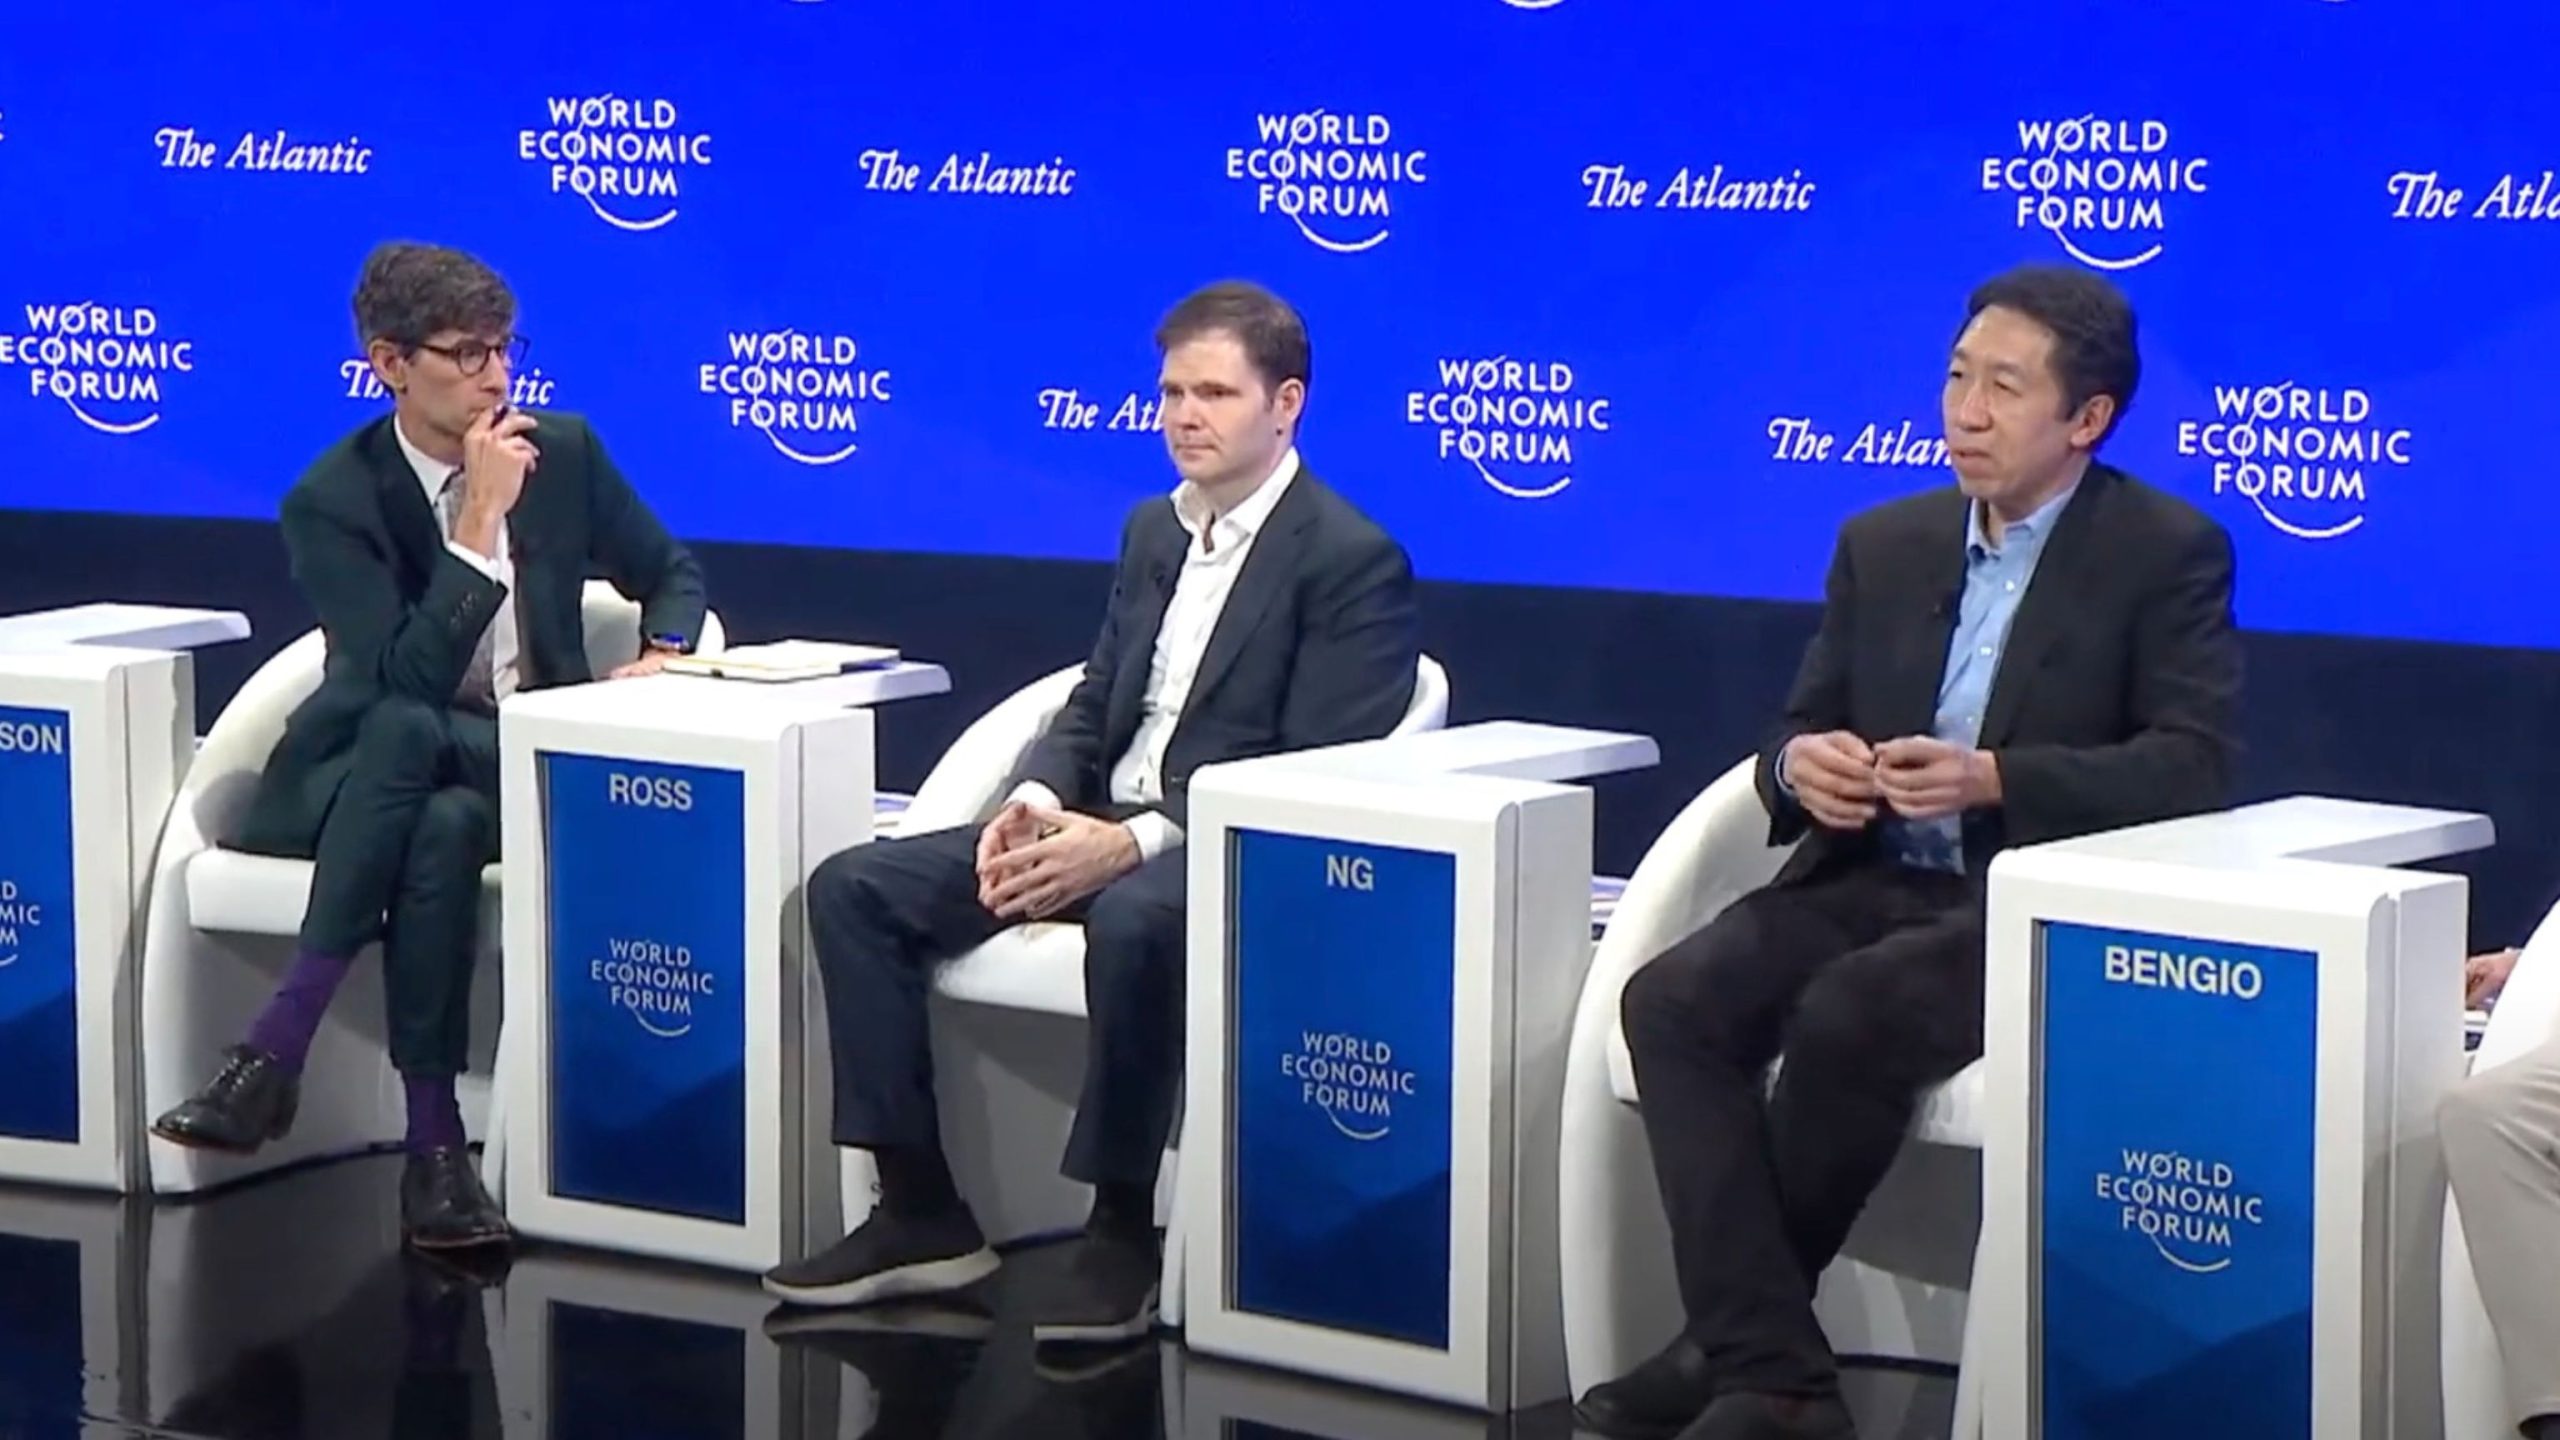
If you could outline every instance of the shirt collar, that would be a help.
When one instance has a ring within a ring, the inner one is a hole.
[[[1975,501],[1968,505],[1966,547],[1968,556],[1983,556],[2001,554],[2012,542],[2033,547],[2041,544],[2055,519],[2074,496],[2081,482],[2075,480],[2026,516],[2005,524],[2001,544],[1994,546],[1988,538],[1983,523],[1986,502]]]
[[[457,465],[449,465],[430,456],[417,446],[405,432],[405,428],[395,414],[394,421],[395,437],[403,454],[423,488],[431,508],[441,501],[446,484],[452,475],[462,468]]]
[[[1254,537],[1263,528],[1299,467],[1299,456],[1293,445],[1285,452],[1267,479],[1224,516],[1216,517],[1221,551]],[[1177,487],[1171,497],[1178,519],[1187,533],[1196,541],[1210,522],[1208,508],[1197,487],[1187,480]]]

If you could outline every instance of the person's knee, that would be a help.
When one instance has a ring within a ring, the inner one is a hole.
[[[1089,991],[1153,984],[1178,974],[1185,957],[1185,916],[1180,904],[1137,893],[1129,886],[1112,886],[1097,894],[1085,913],[1086,965]]]
[[[493,851],[496,817],[492,799],[468,787],[448,787],[431,794],[419,812],[410,844],[411,870],[430,867],[476,875]]]
[[[842,850],[828,857],[810,875],[806,896],[817,961],[823,974],[834,977],[886,957],[890,935],[889,910],[882,879],[894,861],[895,840],[883,840]]]
[[[2518,1089],[2502,1077],[2503,1072],[2495,1070],[2471,1075],[2447,1092],[2438,1104],[2437,1127],[2447,1163],[2458,1174],[2472,1161],[2511,1141],[2516,1129]]]
[[[1640,1054],[1656,1045],[1705,1045],[1723,1054],[1733,1043],[1714,1000],[1717,974],[1725,968],[1725,944],[1712,925],[1680,942],[1639,969],[1622,989],[1619,1008],[1622,1030],[1631,1049]]]
[[[386,695],[369,707],[358,726],[356,745],[358,753],[380,761],[432,764],[439,754],[445,738],[445,719],[435,707],[411,697]]]
[[[1787,1024],[1782,1047],[1786,1066],[1802,1075],[1870,1076],[1881,1083],[1898,1084],[1905,1057],[1918,1046],[1918,1018],[1899,1007],[1879,988],[1861,984],[1845,964],[1817,977],[1805,989]]]

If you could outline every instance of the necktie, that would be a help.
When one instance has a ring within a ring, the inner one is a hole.
[[[456,698],[487,704],[494,700],[494,676],[493,672],[495,620],[480,633],[474,652],[457,689]],[[438,512],[443,531],[449,541],[454,539],[462,507],[464,489],[461,470],[457,468],[448,477],[439,499]]]

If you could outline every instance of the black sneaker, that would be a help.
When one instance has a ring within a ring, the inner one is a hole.
[[[788,1304],[824,1307],[861,1305],[894,1298],[939,1294],[967,1287],[994,1272],[1000,1263],[966,1209],[930,1218],[899,1217],[878,1210],[861,1226],[824,1252],[773,1268],[762,1278],[765,1291]]]
[[[1088,1344],[1124,1340],[1149,1334],[1157,1317],[1162,1263],[1152,1236],[1143,1241],[1088,1233],[1075,1243],[1077,1247],[1061,1273],[1036,1296],[1030,1310],[1034,1339],[1037,1344]]]

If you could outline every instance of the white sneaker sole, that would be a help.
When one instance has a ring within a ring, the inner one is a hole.
[[[896,1299],[938,1295],[962,1289],[996,1272],[1001,1261],[991,1249],[983,1247],[969,1254],[885,1270],[834,1285],[798,1286],[777,1282],[769,1276],[762,1281],[765,1292],[787,1303],[816,1307],[844,1307],[866,1305]]]
[[[1038,1324],[1033,1327],[1033,1336],[1036,1344],[1110,1343],[1145,1336],[1153,1330],[1159,1311],[1159,1289],[1151,1287],[1137,1315],[1121,1321],[1083,1324],[1057,1323]]]

